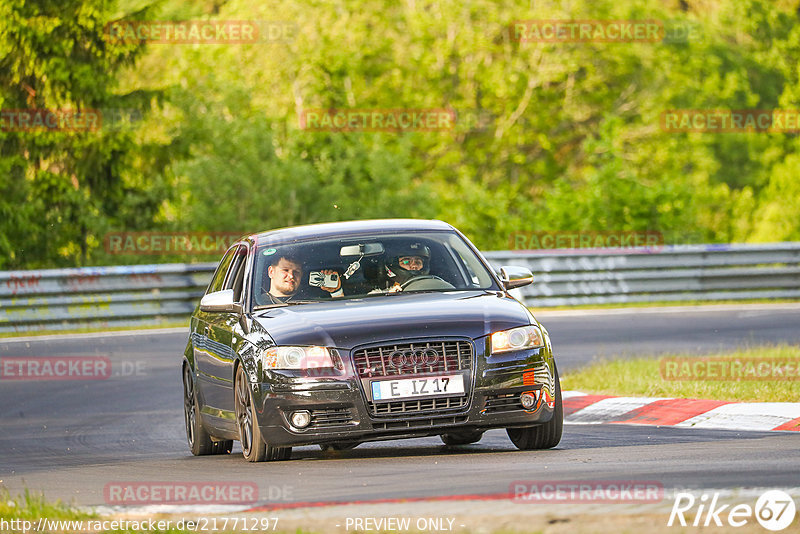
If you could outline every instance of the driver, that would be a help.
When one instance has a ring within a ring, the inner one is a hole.
[[[391,287],[386,291],[391,292],[403,291],[401,285],[416,277],[428,275],[430,271],[430,248],[420,243],[412,243],[396,249],[386,267],[386,273],[390,281]]]

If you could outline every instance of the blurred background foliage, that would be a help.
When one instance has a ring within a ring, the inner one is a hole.
[[[103,239],[108,232],[255,232],[288,225],[359,218],[396,217],[440,218],[463,230],[482,250],[508,249],[512,231],[662,231],[668,243],[711,242],[770,242],[800,239],[800,145],[796,133],[672,133],[661,130],[660,115],[666,109],[800,109],[800,0],[266,0],[72,0],[0,0],[0,108],[125,109],[134,117],[96,132],[0,132],[0,269],[165,261],[217,261],[217,257],[112,256],[104,252]],[[118,19],[287,21],[298,30],[290,41],[241,44],[112,43],[102,37],[105,24]],[[692,29],[686,36],[668,34],[663,42],[613,43],[596,42],[554,43],[517,42],[509,37],[509,24],[530,19],[652,19],[664,21],[667,28]],[[458,116],[454,130],[406,132],[313,132],[300,129],[298,113],[310,108],[452,108]]]

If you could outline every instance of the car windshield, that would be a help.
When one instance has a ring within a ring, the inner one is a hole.
[[[270,242],[268,238],[258,243],[254,269],[252,293],[254,308],[323,301],[393,295],[398,293],[488,289],[498,290],[495,280],[467,242],[455,232],[440,231],[351,236],[294,242]]]

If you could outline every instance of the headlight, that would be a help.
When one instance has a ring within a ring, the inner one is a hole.
[[[305,347],[297,346],[277,346],[262,351],[262,361],[264,369],[311,369],[332,368],[336,367],[332,354],[326,347],[314,346]]]
[[[543,336],[539,328],[534,325],[527,326],[496,332],[491,335],[492,353],[498,353],[544,347]]]

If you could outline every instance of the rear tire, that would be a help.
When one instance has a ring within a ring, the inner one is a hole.
[[[236,422],[244,458],[251,462],[257,462],[289,459],[291,455],[291,447],[274,447],[265,442],[256,417],[249,382],[243,368],[239,366],[236,372],[234,396],[235,396],[235,408]]]
[[[198,456],[217,454],[215,448],[219,442],[213,442],[210,436],[202,424],[200,417],[200,411],[191,371],[188,365],[185,365],[183,371],[184,405],[185,423],[185,427],[188,445],[193,455]]]
[[[555,403],[553,416],[549,422],[534,427],[518,428],[508,428],[507,433],[513,444],[520,450],[548,449],[557,446],[561,439],[563,428],[563,408],[560,381],[557,369],[554,362],[555,398]]]
[[[471,444],[480,441],[483,435],[484,431],[463,431],[459,432],[454,432],[446,434],[442,434],[440,437],[442,441],[445,445],[452,446]]]

